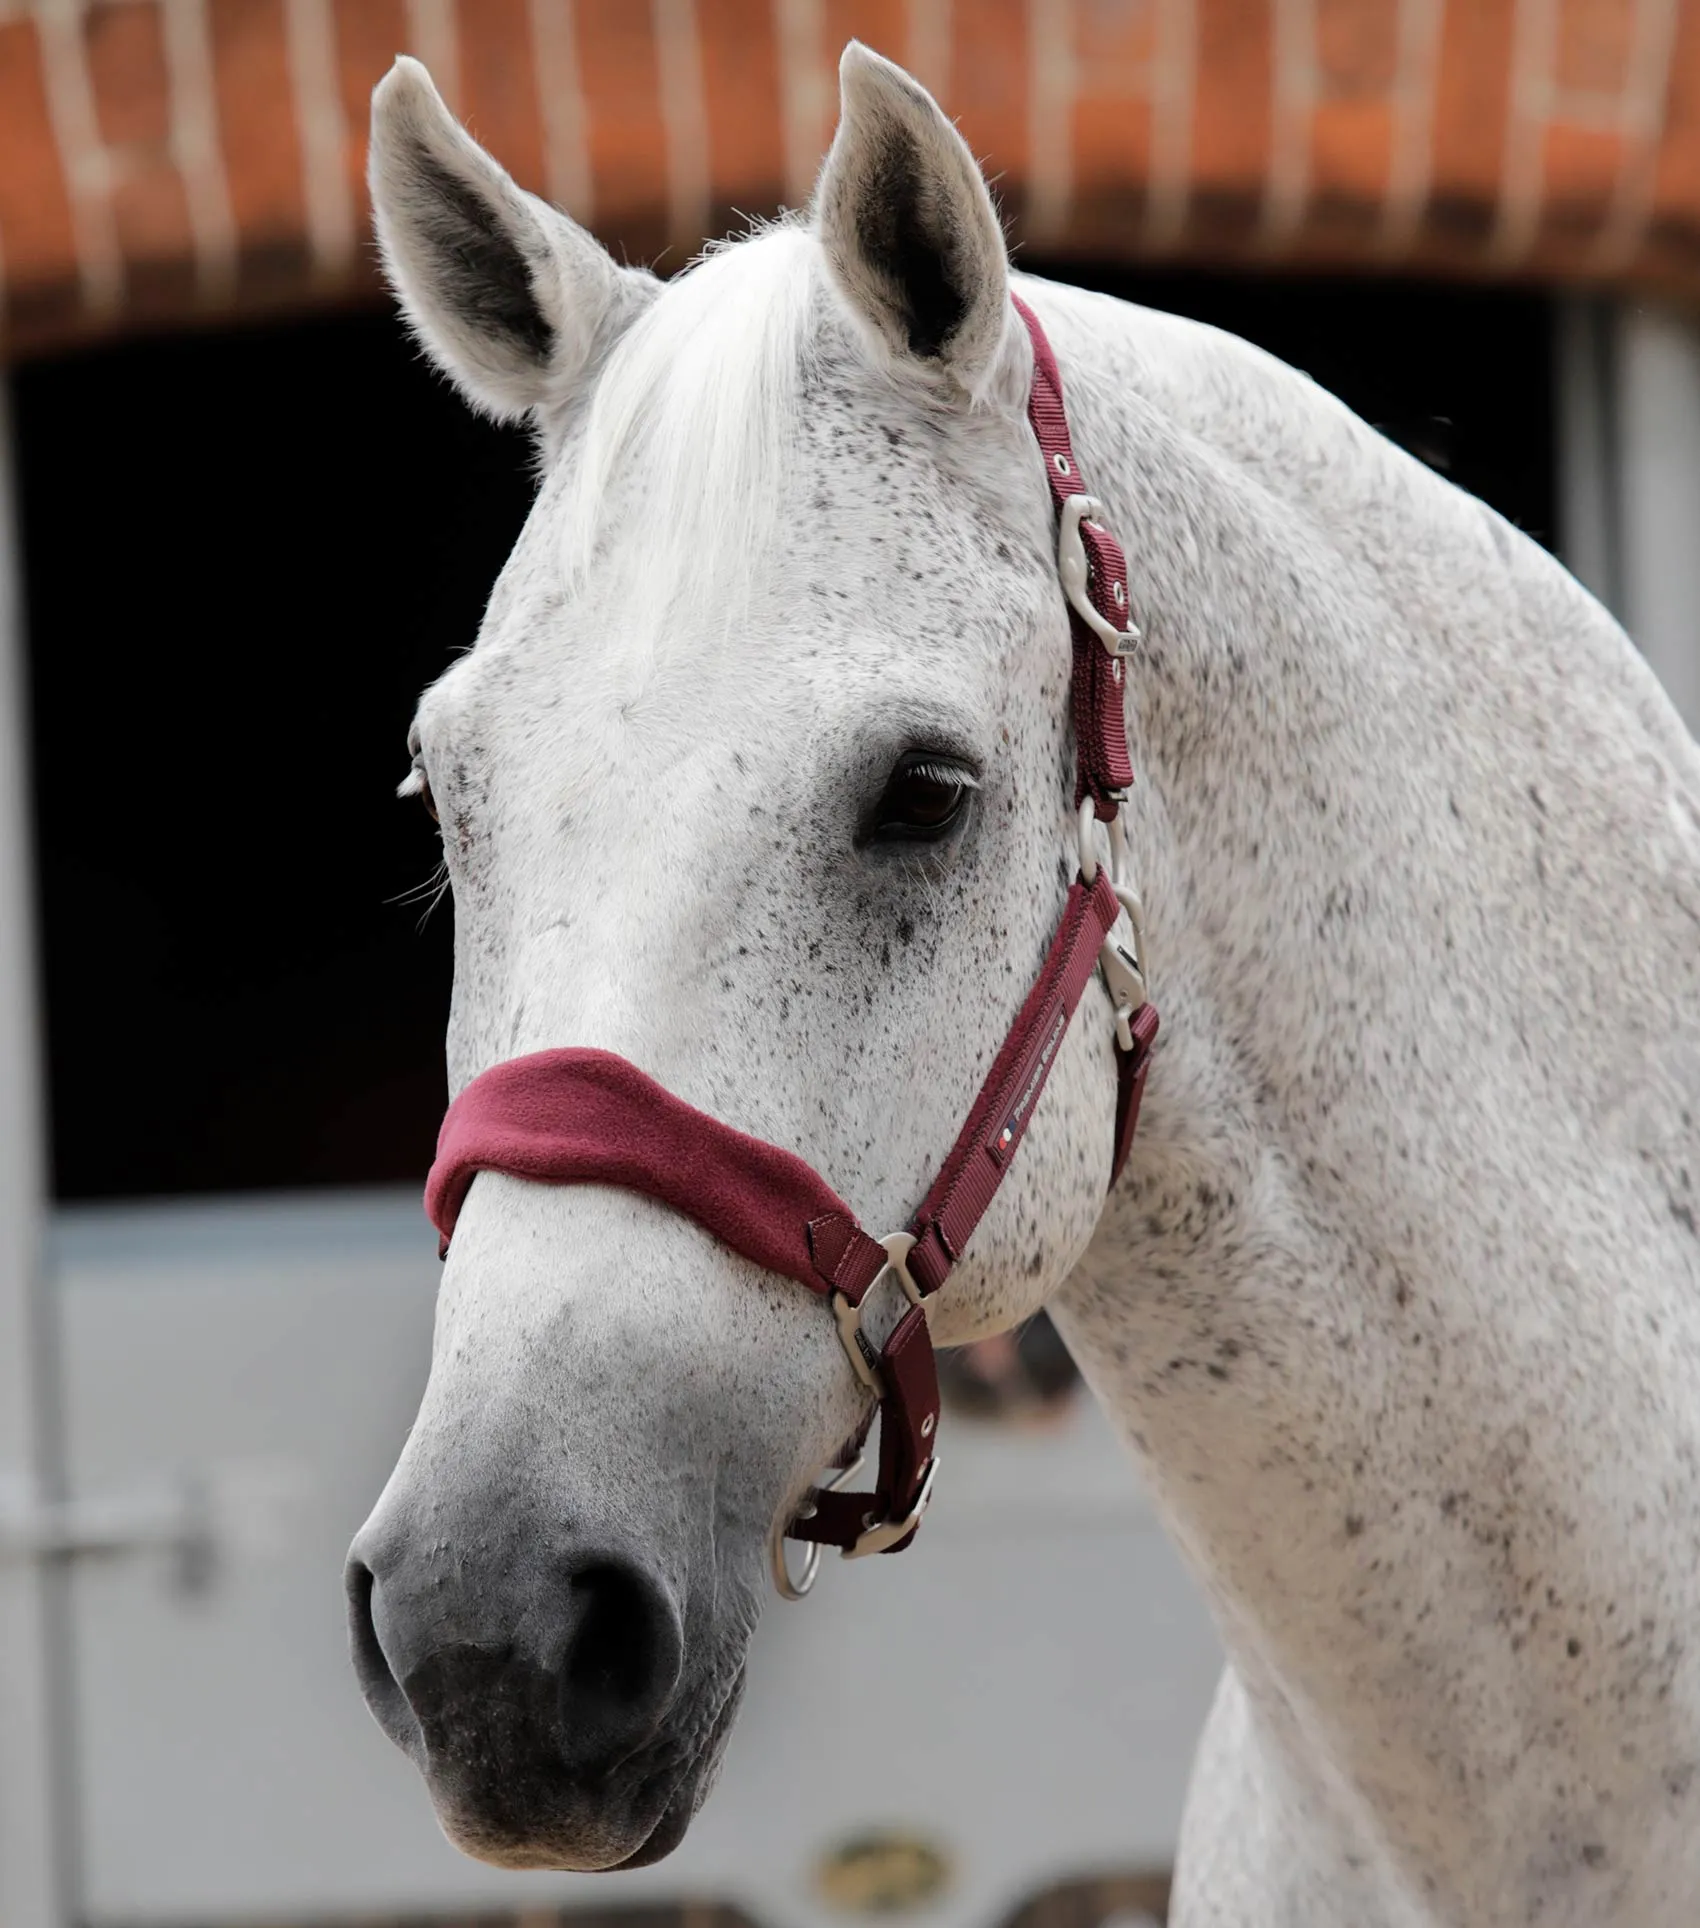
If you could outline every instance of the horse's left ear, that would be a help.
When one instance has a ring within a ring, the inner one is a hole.
[[[387,274],[423,347],[473,404],[502,419],[530,418],[546,443],[555,420],[607,349],[659,291],[652,275],[619,267],[592,236],[559,211],[524,190],[458,125],[420,63],[402,56],[374,92],[368,172],[377,234]]]
[[[817,230],[831,270],[852,308],[889,352],[946,376],[971,396],[982,393],[995,366],[1009,317],[1007,248],[986,183],[967,145],[924,88],[898,67],[853,40],[840,63],[841,118],[814,197]]]

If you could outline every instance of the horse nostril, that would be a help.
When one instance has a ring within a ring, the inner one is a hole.
[[[671,1596],[636,1562],[601,1550],[533,1568],[523,1591],[496,1575],[493,1583],[441,1589],[437,1574],[405,1543],[385,1546],[370,1564],[360,1555],[375,1548],[364,1539],[346,1565],[346,1586],[352,1659],[367,1704],[386,1735],[428,1773],[442,1774],[473,1760],[592,1778],[613,1769],[652,1739],[675,1694],[683,1664],[683,1630]]]
[[[584,1567],[572,1575],[573,1620],[561,1664],[561,1705],[566,1753],[577,1762],[628,1755],[649,1738],[674,1693],[682,1663],[682,1636],[675,1610],[662,1590],[640,1570],[622,1564],[604,1563]]]
[[[345,1572],[349,1633],[354,1667],[365,1701],[382,1729],[395,1744],[417,1760],[422,1753],[422,1737],[416,1717],[389,1664],[376,1629],[373,1607],[375,1579],[371,1570],[359,1558],[350,1557]]]

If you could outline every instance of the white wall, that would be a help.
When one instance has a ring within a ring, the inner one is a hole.
[[[1576,298],[1561,308],[1558,355],[1561,546],[1571,568],[1618,615],[1662,680],[1691,727],[1700,733],[1700,316],[1644,304],[1613,304]]]
[[[1625,623],[1693,728],[1700,730],[1700,326],[1693,318],[1638,307],[1626,310],[1620,320],[1620,450],[1623,511],[1621,546]]]
[[[26,736],[20,562],[11,486],[8,389],[0,369],[0,1923],[6,1928],[56,1928],[69,1916],[69,1842],[58,1714],[56,1634],[62,1623],[62,1576],[28,1557],[23,1545],[41,1501],[57,1488],[51,1331],[39,1260],[44,1188],[25,755]]]

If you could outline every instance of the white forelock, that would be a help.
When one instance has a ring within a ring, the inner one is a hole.
[[[731,622],[750,579],[749,559],[773,542],[806,379],[812,317],[822,277],[819,243],[803,223],[790,219],[713,247],[674,280],[614,349],[592,395],[582,435],[567,444],[574,473],[561,520],[562,559],[568,586],[582,585],[594,558],[617,550],[625,565],[628,590],[655,620],[665,619],[687,592],[700,606],[719,606]],[[641,497],[618,485],[634,474],[643,477]],[[617,507],[628,521],[623,529],[610,526]]]

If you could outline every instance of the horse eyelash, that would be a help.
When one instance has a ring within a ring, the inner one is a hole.
[[[981,786],[980,779],[966,768],[956,764],[921,760],[905,765],[905,774],[915,775],[942,785],[953,785],[976,792]]]
[[[422,765],[415,763],[404,780],[398,785],[395,793],[398,798],[408,798],[421,796],[425,789],[425,778]]]

